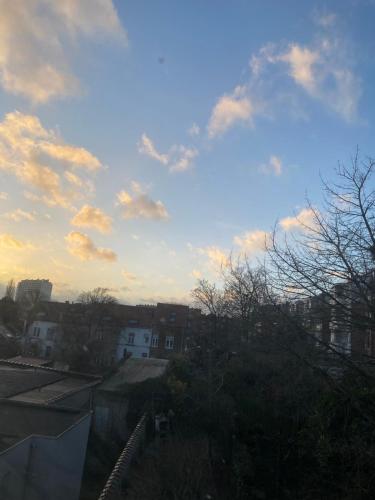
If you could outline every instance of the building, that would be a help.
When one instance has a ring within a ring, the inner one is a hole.
[[[38,279],[34,280],[23,280],[18,283],[16,293],[16,302],[29,302],[32,304],[36,301],[50,301],[51,299],[52,289],[53,285],[49,280],[43,279]]]
[[[116,355],[116,361],[120,361],[130,355],[130,356],[138,358],[146,358],[150,357],[150,348],[153,340],[154,340],[152,328],[144,328],[135,326],[133,327],[126,327],[122,329],[119,334]]]
[[[80,410],[7,400],[0,400],[0,498],[6,500],[79,500],[82,475],[85,460],[87,443],[91,419],[91,413],[86,410]]]
[[[37,320],[38,321],[33,321],[27,330],[24,341],[24,351],[32,354],[36,356],[40,356],[46,358],[50,358],[55,354],[60,342],[62,334],[61,328],[59,324],[54,322],[49,321]]]

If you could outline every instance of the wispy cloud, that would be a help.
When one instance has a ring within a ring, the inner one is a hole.
[[[163,164],[164,165],[168,165],[168,154],[158,152],[151,139],[144,133],[141,138],[138,144],[138,151],[142,154],[146,155],[155,160]]]
[[[126,219],[134,219],[141,218],[159,220],[165,220],[169,218],[168,210],[160,200],[156,201],[152,200],[147,193],[143,191],[142,187],[137,182],[132,182],[132,191],[131,195],[128,191],[123,190],[117,194],[118,205],[120,205],[122,209],[122,216]]]
[[[269,160],[267,164],[263,164],[259,166],[259,171],[265,174],[269,174],[271,173],[277,176],[280,176],[283,168],[281,159],[275,155],[271,155]]]
[[[258,54],[252,56],[250,65],[252,70],[252,85],[257,84],[259,89],[263,83],[269,94],[265,97],[272,99],[271,91],[277,94],[277,90],[270,85],[275,76],[272,69],[277,65],[286,72],[295,84],[305,91],[308,96],[319,102],[336,113],[347,122],[355,121],[358,117],[358,106],[362,91],[361,81],[355,70],[355,61],[351,56],[350,43],[337,29],[333,29],[335,16],[331,14],[320,18],[320,29],[310,43],[304,44],[292,42],[286,45],[268,44],[261,48]]]
[[[3,201],[7,200],[8,198],[8,193],[6,192],[0,192],[0,200]]]
[[[91,179],[86,179],[87,175],[92,175],[102,167],[100,161],[90,152],[83,148],[66,144],[58,134],[43,127],[38,117],[17,112],[7,113],[4,120],[0,123],[0,169],[14,176],[22,183],[37,192],[29,193],[29,197],[51,206],[57,205],[66,208],[72,209],[73,203],[86,197],[93,189]]]
[[[32,213],[18,208],[13,211],[9,212],[7,212],[2,216],[5,218],[11,220],[15,222],[19,222],[23,220],[27,220],[27,221],[31,222],[35,221],[35,215]]]
[[[128,281],[135,281],[137,280],[137,276],[134,274],[124,269],[121,272],[122,276]]]
[[[70,65],[67,47],[75,45],[77,37],[94,38],[101,34],[126,42],[126,34],[121,25],[115,9],[112,0],[59,0],[55,2],[40,0],[13,0],[1,2],[0,35],[0,83],[6,91],[24,96],[34,103],[44,103],[54,98],[77,94],[80,90],[80,84]]]
[[[11,250],[16,250],[16,251],[33,249],[35,247],[31,244],[18,239],[12,235],[7,233],[2,233],[4,234],[0,234],[0,248]]]
[[[189,148],[183,145],[174,145],[169,149],[168,153],[162,153],[158,151],[153,142],[146,134],[143,134],[140,141],[138,143],[138,151],[142,154],[146,155],[164,165],[168,167],[170,172],[182,172],[188,170],[193,164],[194,159],[198,156],[199,152],[196,148]]]
[[[112,218],[104,213],[101,209],[88,205],[84,205],[75,216],[71,219],[71,224],[78,227],[86,227],[96,229],[103,233],[109,233],[112,228]]]
[[[98,260],[103,260],[109,262],[114,262],[117,260],[117,256],[115,252],[110,249],[97,247],[93,242],[87,235],[77,231],[73,231],[68,234],[65,238],[67,244],[67,248],[69,253],[83,261]]]
[[[188,130],[188,134],[193,137],[195,137],[199,135],[200,133],[200,127],[194,122]]]

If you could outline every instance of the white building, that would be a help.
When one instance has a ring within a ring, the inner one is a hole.
[[[152,328],[130,327],[126,327],[121,330],[119,335],[116,353],[116,360],[119,361],[125,358],[129,353],[132,357],[139,358],[149,358],[152,339]]]
[[[25,351],[31,351],[36,355],[48,358],[52,356],[56,350],[59,341],[61,336],[61,329],[58,323],[47,321],[34,321],[27,330],[25,342]]]
[[[16,293],[16,301],[21,301],[29,299],[30,301],[34,302],[36,299],[40,301],[50,301],[51,299],[52,289],[53,285],[49,280],[43,279],[38,279],[36,280],[23,280],[18,283]]]

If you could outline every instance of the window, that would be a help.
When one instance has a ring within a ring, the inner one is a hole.
[[[146,334],[144,336],[144,343],[147,344],[149,343],[149,336],[150,335]]]
[[[172,350],[174,347],[174,336],[166,336],[165,341],[165,348],[168,349]]]
[[[40,335],[40,327],[34,327],[33,332],[33,336],[35,337],[39,337]]]
[[[51,355],[51,350],[52,350],[51,346],[46,346],[45,352],[45,356],[48,357]]]
[[[176,312],[171,312],[169,316],[169,322],[175,322],[176,320]]]
[[[143,352],[145,353],[142,353],[142,357],[145,358],[149,357],[148,356],[147,353]]]
[[[134,345],[135,334],[134,332],[130,332],[128,335],[128,344],[133,345]]]
[[[134,319],[130,319],[128,322],[129,325],[138,325],[138,320]]]
[[[53,340],[54,336],[54,328],[48,328],[47,331],[46,339],[49,340]]]
[[[152,338],[152,347],[153,347],[157,348],[159,345],[159,336],[157,335],[153,335]]]

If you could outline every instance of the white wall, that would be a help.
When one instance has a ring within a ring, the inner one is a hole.
[[[86,454],[86,449],[91,419],[91,415],[88,415],[58,437],[31,436],[0,454],[0,491],[4,495],[0,498],[8,500],[78,500],[80,491],[83,470]],[[1,479],[7,474],[6,483],[1,484]]]
[[[134,357],[138,358],[145,357],[149,357],[150,351],[151,342],[152,334],[152,328],[126,327],[120,331],[117,346],[116,356],[116,360],[119,361],[124,358],[124,349]],[[130,344],[129,340],[131,337],[134,333],[134,342]]]

